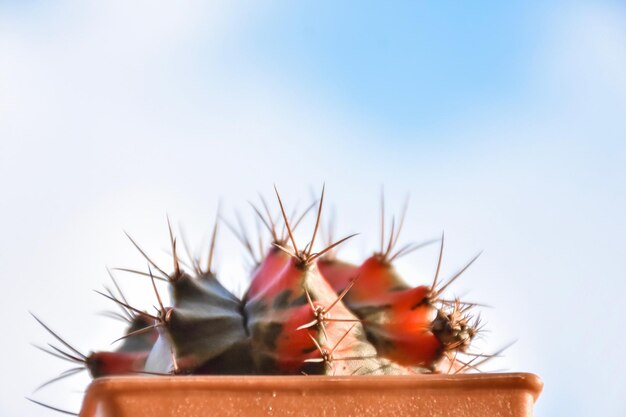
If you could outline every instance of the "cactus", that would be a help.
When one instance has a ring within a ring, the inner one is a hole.
[[[479,318],[474,319],[470,313],[477,305],[443,298],[442,294],[478,257],[473,258],[461,271],[442,283],[439,278],[443,255],[444,237],[419,244],[409,244],[396,249],[406,212],[406,204],[397,227],[393,220],[389,236],[385,237],[385,216],[383,199],[380,249],[358,266],[337,258],[331,251],[354,235],[327,244],[325,248],[314,252],[324,201],[324,188],[321,197],[298,217],[287,215],[281,197],[275,190],[282,220],[278,222],[273,218],[268,204],[262,199],[264,213],[253,205],[254,211],[271,236],[271,242],[253,268],[249,287],[241,299],[225,289],[212,268],[219,218],[215,223],[206,267],[201,267],[200,261],[190,256],[188,269],[183,266],[177,251],[177,242],[168,219],[168,228],[173,261],[172,273],[168,273],[151,260],[129,235],[130,241],[148,262],[147,271],[123,270],[150,277],[153,295],[158,304],[154,315],[130,305],[113,279],[118,294],[108,289],[100,294],[117,304],[122,312],[110,314],[129,322],[117,351],[97,352],[85,355],[65,341],[35,316],[37,320],[62,346],[37,347],[45,352],[78,365],[45,384],[67,377],[86,369],[94,377],[128,374],[168,375],[189,374],[304,374],[355,375],[451,373],[471,371],[491,356],[470,352],[471,343],[480,329]],[[430,285],[410,286],[393,267],[394,260],[424,246],[438,241],[440,245],[436,271]],[[293,230],[315,205],[317,213],[310,241],[304,246],[296,241]],[[167,281],[170,290],[171,306],[165,306],[157,289],[156,280]],[[224,220],[255,259],[255,252],[243,229],[239,232]]]

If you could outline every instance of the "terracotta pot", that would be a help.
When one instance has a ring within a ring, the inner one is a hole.
[[[531,416],[533,405],[544,385],[536,375],[524,373],[504,374],[472,374],[453,376],[436,375],[401,377],[385,376],[365,377],[291,376],[236,376],[119,377],[98,379],[90,385],[84,400],[80,417],[198,417],[217,416],[240,417],[269,416],[277,417],[290,416],[390,416],[399,417],[452,416],[457,417],[484,416]]]

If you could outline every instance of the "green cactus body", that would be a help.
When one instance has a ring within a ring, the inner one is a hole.
[[[173,306],[165,311],[163,324],[159,327],[160,333],[159,340],[148,362],[148,370],[152,372],[170,372],[175,371],[190,372],[202,366],[207,370],[208,362],[220,356],[225,358],[228,351],[233,350],[240,351],[248,342],[240,300],[223,287],[213,274],[206,274],[199,278],[195,278],[183,272],[171,279],[171,290]],[[240,365],[246,362],[239,358],[239,362],[232,362],[233,373],[249,373],[250,369],[241,369]]]

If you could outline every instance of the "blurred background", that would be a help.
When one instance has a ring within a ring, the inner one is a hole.
[[[109,349],[124,325],[96,314],[115,306],[93,292],[109,280],[104,266],[147,267],[122,232],[127,231],[164,267],[168,266],[166,215],[183,226],[191,244],[203,251],[221,198],[223,216],[234,220],[234,209],[253,219],[246,202],[260,192],[271,198],[275,183],[289,206],[307,203],[326,181],[328,213],[336,211],[337,235],[360,232],[339,254],[357,262],[376,249],[379,231],[378,193],[384,184],[389,210],[398,212],[407,193],[412,197],[403,237],[406,243],[447,234],[443,274],[449,276],[481,249],[485,252],[449,292],[493,306],[483,310],[488,329],[483,346],[487,352],[518,340],[491,368],[540,374],[546,386],[536,406],[536,416],[623,416],[626,367],[623,356],[626,279],[622,262],[626,253],[626,6],[617,1],[419,2],[243,2],[0,1],[0,251],[2,388],[0,395],[1,416],[57,415],[25,401],[25,395],[77,412],[88,377],[77,376],[32,394],[37,386],[65,369],[65,364],[32,348],[29,343],[44,344],[52,339],[29,315],[30,310],[83,351]],[[247,280],[243,249],[223,227],[216,256],[219,278],[236,291]],[[398,265],[412,283],[429,283],[436,267],[436,247],[403,258]],[[149,280],[117,272],[118,280],[133,303],[147,308],[154,302]]]

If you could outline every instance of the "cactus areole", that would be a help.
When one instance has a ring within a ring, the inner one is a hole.
[[[476,258],[447,280],[439,279],[445,238],[397,247],[407,206],[397,222],[392,219],[389,235],[385,234],[384,198],[382,204],[380,249],[358,265],[337,258],[335,249],[354,235],[333,242],[330,231],[321,233],[324,192],[322,188],[321,197],[302,213],[287,214],[281,197],[276,189],[277,211],[262,199],[262,209],[253,206],[259,230],[259,244],[254,245],[241,224],[236,228],[220,215],[216,219],[208,255],[203,261],[187,253],[188,260],[181,259],[172,227],[168,224],[173,263],[172,272],[167,272],[155,263],[131,238],[131,242],[147,260],[146,270],[117,269],[145,276],[148,296],[155,310],[144,310],[129,303],[112,275],[115,291],[108,288],[100,294],[112,301],[119,310],[109,314],[128,323],[126,333],[117,340],[117,350],[85,354],[63,339],[42,321],[35,317],[55,340],[38,349],[77,365],[44,385],[85,370],[93,377],[134,374],[175,376],[184,374],[275,375],[402,375],[471,372],[493,356],[472,350],[472,342],[480,329],[478,315],[473,314],[477,305],[443,297],[444,292]],[[218,226],[226,224],[243,244],[253,260],[249,286],[239,298],[224,287],[212,265]],[[427,284],[414,287],[408,284],[393,265],[396,259],[431,243],[439,244],[439,253],[433,278]],[[294,229],[312,208],[317,208],[310,239],[304,244],[295,240]],[[161,293],[163,284],[169,288],[169,303],[164,303]]]

